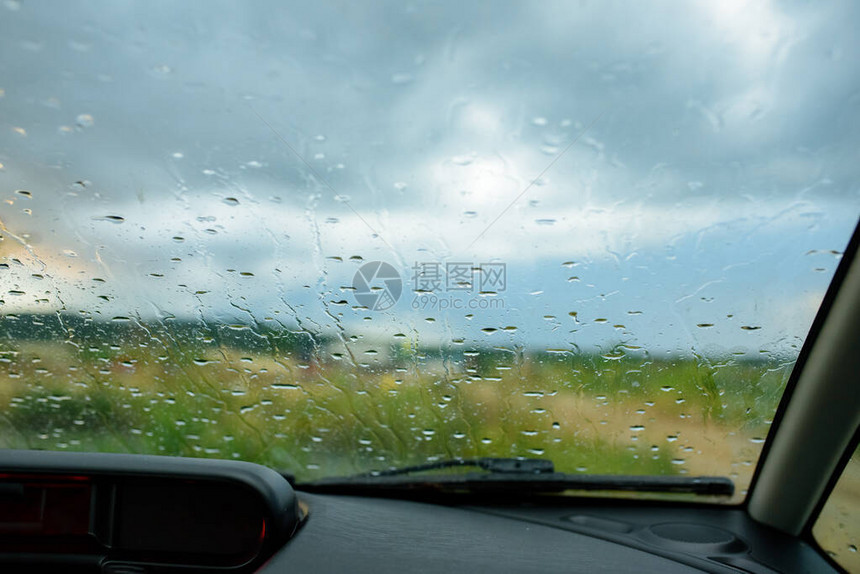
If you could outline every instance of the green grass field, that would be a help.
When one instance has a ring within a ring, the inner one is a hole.
[[[575,355],[468,349],[449,354],[397,347],[383,358],[358,359],[329,348],[237,348],[222,340],[190,345],[164,331],[136,340],[95,333],[82,340],[0,339],[0,443],[1,447],[146,453],[249,460],[293,473],[301,480],[423,462],[436,458],[487,456],[550,457],[560,471],[590,473],[725,475],[734,479],[739,487],[735,500],[743,495],[791,366],[760,361],[650,358],[633,354]]]

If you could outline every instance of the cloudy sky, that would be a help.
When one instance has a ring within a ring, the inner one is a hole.
[[[854,32],[860,9],[856,3],[693,2],[424,2],[228,3],[28,2],[7,0],[0,5],[0,230],[0,313],[79,311],[96,316],[195,317],[228,322],[270,319],[323,331],[338,330],[383,344],[398,332],[425,342],[572,349],[623,343],[655,351],[796,353],[860,213],[860,40]],[[505,263],[508,286],[495,294],[437,292],[437,307],[413,292],[415,263]],[[350,288],[359,266],[374,259],[391,263],[403,277],[403,296],[385,312],[361,309]]]

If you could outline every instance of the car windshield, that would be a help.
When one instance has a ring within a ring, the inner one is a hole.
[[[742,500],[793,365],[860,213],[860,71],[857,3],[744,2],[445,2],[307,3],[31,2],[3,0],[0,14],[0,447],[145,453],[247,460],[292,473],[301,481],[475,457],[543,458],[570,474],[718,476],[732,479]]]

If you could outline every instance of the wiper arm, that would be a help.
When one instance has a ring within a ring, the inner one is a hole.
[[[501,491],[519,493],[551,493],[569,490],[594,491],[629,491],[669,493],[685,493],[697,495],[730,496],[734,493],[734,483],[726,477],[710,477],[626,475],[580,475],[555,472],[552,461],[542,459],[479,458],[475,459],[453,459],[394,469],[344,477],[328,477],[316,481],[296,484],[296,488],[310,492],[352,494],[415,491],[456,492],[484,492]],[[456,467],[475,467],[488,471],[457,474],[435,474],[421,477],[411,476],[416,473]]]
[[[397,476],[436,470],[459,467],[469,467],[480,468],[491,473],[538,474],[554,472],[554,466],[552,461],[544,459],[499,458],[489,457],[470,459],[450,459],[438,461],[357,475],[351,478]]]

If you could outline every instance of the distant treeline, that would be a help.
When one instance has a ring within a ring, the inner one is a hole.
[[[344,345],[339,339],[331,335],[278,324],[227,322],[220,320],[198,320],[167,318],[162,320],[116,317],[105,319],[62,313],[49,314],[0,314],[0,349],[13,347],[19,341],[69,341],[83,351],[110,346],[126,347],[131,346],[152,347],[153,343],[179,348],[191,354],[217,348],[228,348],[251,353],[288,355],[307,361],[325,351],[335,352]],[[539,349],[486,347],[466,345],[428,346],[414,347],[406,340],[390,343],[387,349],[377,349],[381,354],[377,359],[382,362],[407,363],[413,361],[452,361],[470,365],[481,373],[491,372],[497,365],[514,363],[526,355],[532,361],[550,365],[564,363],[574,367],[611,363],[640,363],[648,358],[640,350],[614,357],[618,349],[606,353],[591,351],[552,352]],[[767,363],[767,357],[732,357],[734,363]],[[652,358],[657,362],[672,361],[685,358],[661,356]]]
[[[202,350],[215,347],[227,347],[250,352],[291,354],[308,359],[315,350],[328,343],[328,337],[298,329],[236,323],[229,324],[173,318],[161,320],[142,320],[126,317],[116,317],[106,320],[69,314],[0,314],[0,346],[22,340],[37,341],[70,341],[83,349],[110,344],[119,346],[140,345],[150,346],[151,342],[158,341],[166,345],[175,345],[187,350]]]

